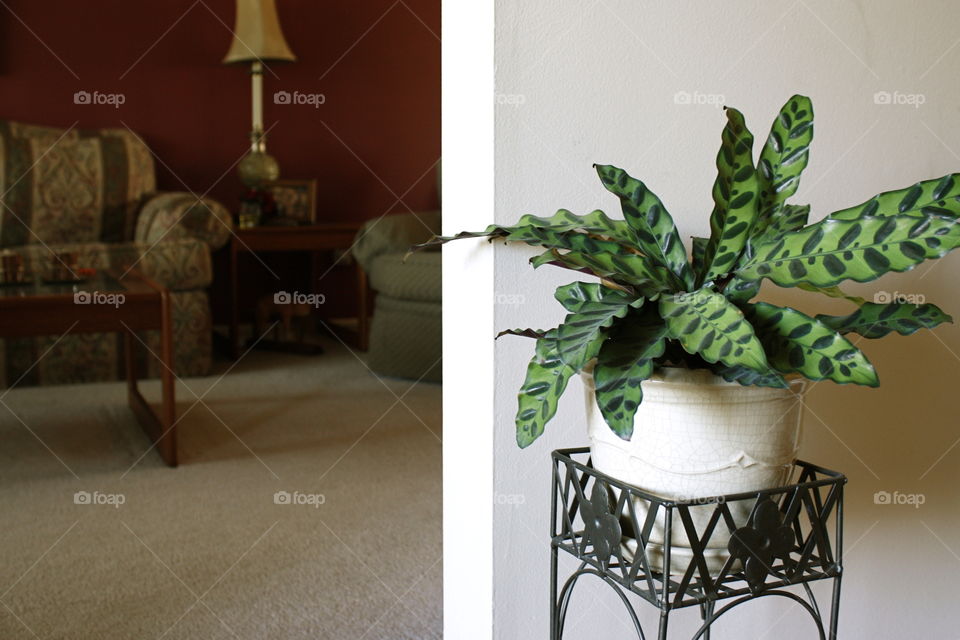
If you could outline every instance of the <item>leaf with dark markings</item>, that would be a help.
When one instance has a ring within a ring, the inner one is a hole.
[[[648,379],[654,370],[655,359],[663,355],[666,342],[666,327],[653,309],[631,316],[631,322],[621,324],[619,330],[602,344],[594,371],[595,394],[598,405],[607,424],[619,437],[628,440],[633,433],[635,413],[643,398],[642,381]]]
[[[845,316],[817,315],[815,318],[839,333],[855,333],[868,338],[881,338],[893,332],[903,335],[909,335],[920,329],[931,329],[943,323],[953,323],[952,318],[933,303],[918,304],[902,302],[896,302],[884,304],[864,302],[857,311]]]
[[[666,324],[669,337],[678,341],[688,353],[700,355],[706,362],[714,363],[719,361],[728,366],[743,366],[766,374],[769,369],[763,348],[740,310],[719,293],[706,290],[700,290],[695,292],[661,296],[660,312]]]
[[[630,176],[622,169],[609,165],[594,165],[605,188],[619,198],[625,219],[635,232],[640,250],[655,262],[667,268],[681,286],[692,286],[693,276],[688,263],[685,249],[672,218],[657,195],[648,189],[644,183]]]
[[[886,217],[861,217],[854,220],[826,219],[798,231],[790,232],[755,246],[754,255],[737,270],[737,276],[744,280],[754,280],[766,277],[781,286],[788,287],[804,283],[819,287],[829,287],[846,280],[865,282],[875,279],[890,271],[900,272],[908,270],[927,259],[939,257],[960,245],[960,227],[955,220],[936,215],[916,214],[899,214]]]
[[[705,247],[702,271],[698,274],[698,285],[710,282],[732,270],[745,247],[757,218],[759,182],[752,159],[753,136],[747,128],[741,113],[735,109],[726,108],[728,121],[723,131],[721,148],[716,161],[718,174],[714,184],[713,195],[715,206],[710,220],[711,236]]]
[[[806,315],[794,309],[760,302],[743,306],[744,313],[753,325],[757,335],[769,357],[770,365],[781,373],[799,373],[811,380],[829,379],[839,383],[851,383],[876,387],[879,383],[874,367],[859,350],[843,336],[820,320]]]

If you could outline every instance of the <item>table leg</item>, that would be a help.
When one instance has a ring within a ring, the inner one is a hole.
[[[367,351],[368,347],[369,333],[368,286],[368,281],[366,273],[360,265],[355,261],[357,273],[358,295],[357,307],[358,319],[357,347],[362,351]]]
[[[134,351],[138,342],[131,331],[125,331],[125,351],[128,403],[141,426],[155,446],[162,459],[172,468],[178,465],[177,452],[175,401],[175,381],[173,371],[172,342],[172,327],[168,294],[164,291],[162,298],[161,344],[159,357],[161,368],[161,405],[159,411],[154,410],[145,399],[138,388],[136,366]]]
[[[229,335],[231,355],[235,361],[240,355],[239,321],[238,312],[238,251],[236,238],[231,238],[230,245],[229,290],[230,320]]]

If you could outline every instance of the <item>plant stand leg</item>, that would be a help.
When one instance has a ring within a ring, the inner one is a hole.
[[[829,640],[837,640],[838,620],[839,607],[840,601],[841,581],[841,577],[837,575],[834,579],[832,594],[832,598],[830,618]]]
[[[670,612],[669,609],[661,609],[658,636],[658,640],[667,640],[668,624]]]
[[[558,610],[559,604],[557,600],[558,581],[558,557],[557,548],[551,544],[551,560],[550,595],[551,599],[550,620],[550,640],[559,640],[558,621]]]
[[[715,604],[712,600],[700,605],[700,611],[702,620],[707,624],[706,630],[702,636],[703,640],[710,640],[711,636],[711,628]]]

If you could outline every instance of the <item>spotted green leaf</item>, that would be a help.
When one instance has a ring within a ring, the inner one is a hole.
[[[699,237],[692,237],[692,254],[691,258],[693,271],[695,275],[699,275],[703,270],[704,266],[704,257],[706,250],[706,246],[709,241],[707,238]]]
[[[642,384],[653,373],[656,359],[663,355],[666,342],[666,327],[656,313],[638,313],[632,322],[619,324],[619,330],[602,344],[594,371],[595,397],[607,425],[622,439],[629,440],[634,431],[634,417],[643,397]]]
[[[741,366],[728,367],[720,363],[717,363],[710,366],[711,370],[728,382],[736,382],[744,386],[756,386],[778,388],[788,388],[788,383],[780,374],[773,370],[763,373]]]
[[[744,306],[744,312],[754,326],[756,333],[769,356],[772,367],[782,373],[799,373],[811,380],[829,379],[839,383],[851,383],[877,387],[879,382],[874,368],[865,355],[843,336],[820,320],[793,309],[760,302]]]
[[[697,354],[710,363],[721,362],[728,366],[742,366],[764,373],[769,371],[766,356],[750,324],[744,317],[743,313],[721,294],[707,290],[663,296],[660,300],[660,312],[666,324],[669,337],[678,341],[688,353]]]
[[[518,411],[515,419],[517,443],[522,448],[527,447],[543,433],[546,424],[555,415],[560,398],[575,370],[563,363],[555,347],[556,331],[552,330],[537,341],[536,352],[528,366],[525,380],[518,395]]]
[[[644,183],[630,176],[622,169],[608,165],[594,165],[605,188],[619,198],[625,219],[635,232],[641,251],[657,263],[666,267],[685,286],[692,286],[693,278],[684,247],[672,218],[657,195],[648,189]]]
[[[952,323],[952,318],[932,303],[917,304],[897,302],[884,304],[865,302],[857,311],[845,316],[816,315],[816,319],[837,332],[844,333],[855,333],[868,338],[881,338],[893,332],[903,335],[909,335],[922,328],[931,329],[942,323]]]
[[[907,214],[937,214],[955,217],[960,213],[960,174],[950,174],[941,178],[922,181],[906,188],[881,193],[858,205],[830,214],[829,218],[837,220],[853,220],[865,217],[883,217]]]
[[[579,283],[558,288],[555,296],[570,312],[556,331],[556,346],[562,361],[576,371],[580,371],[588,361],[597,356],[604,332],[616,319],[624,317],[630,308],[641,305],[643,301],[595,283]]]
[[[777,238],[785,233],[801,229],[807,225],[810,211],[810,205],[783,205],[772,217],[763,231],[754,234],[750,241],[750,247],[768,242]],[[748,257],[753,254],[752,248],[747,250]]]
[[[561,209],[552,217],[539,217],[528,214],[522,216],[514,226],[490,225],[482,232],[462,232],[453,236],[436,236],[414,248],[420,248],[441,245],[454,240],[479,237],[502,238],[508,241],[522,241],[528,244],[570,249],[592,250],[584,246],[569,246],[571,242],[585,242],[577,237],[589,238],[601,244],[595,246],[604,246],[604,250],[619,252],[625,250],[635,251],[636,239],[633,232],[624,220],[610,219],[603,211],[597,210],[582,216],[577,215],[565,209]]]
[[[757,171],[760,184],[757,228],[760,232],[764,231],[784,205],[786,200],[796,192],[799,185],[801,173],[808,164],[809,148],[814,132],[812,103],[807,96],[794,95],[783,106],[773,124],[757,164]]]
[[[890,271],[900,272],[908,270],[926,259],[937,258],[960,245],[960,229],[956,220],[938,215],[919,214],[882,217],[864,217],[854,220],[824,220],[754,247],[754,256],[739,269],[737,275],[746,281],[766,277],[784,288],[804,283],[828,288],[845,280],[864,282],[875,279]]]
[[[556,250],[549,250],[544,253],[531,259],[531,263],[535,268],[547,264],[556,264],[567,268],[594,275],[634,287],[645,297],[652,297],[659,291],[665,290],[662,268],[656,271],[652,270],[648,262],[638,255],[616,255],[605,253],[592,254],[576,252],[562,253]]]
[[[716,160],[718,174],[714,184],[713,195],[715,205],[711,218],[711,236],[707,244],[704,257],[705,270],[699,279],[700,284],[709,283],[733,269],[745,247],[756,221],[757,214],[759,182],[752,159],[753,136],[747,128],[742,114],[734,108],[726,108],[728,121],[723,131],[721,147]]]

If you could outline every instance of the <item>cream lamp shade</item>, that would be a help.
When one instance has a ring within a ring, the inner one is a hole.
[[[251,62],[263,60],[284,61],[295,61],[296,59],[285,39],[279,22],[275,0],[236,0],[236,16],[233,41],[223,63]]]

